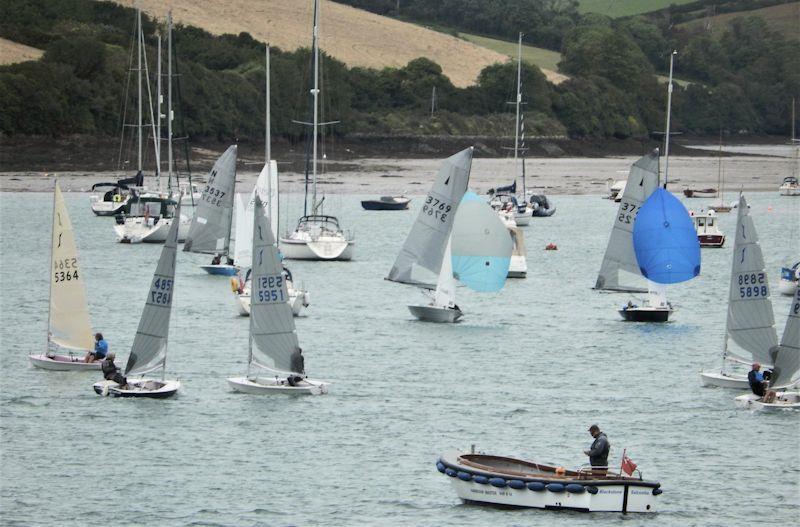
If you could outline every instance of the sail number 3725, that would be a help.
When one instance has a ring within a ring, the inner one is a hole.
[[[622,202],[620,206],[619,213],[617,220],[621,223],[630,224],[634,221],[638,212],[638,206],[634,204],[626,202]]]
[[[283,276],[263,276],[258,279],[257,284],[257,302],[262,303],[283,302],[285,299],[283,289]]]
[[[445,202],[428,195],[422,209],[423,213],[433,217],[444,223],[446,222],[447,216],[451,209],[451,206]]]

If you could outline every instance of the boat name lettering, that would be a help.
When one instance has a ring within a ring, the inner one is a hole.
[[[423,213],[434,217],[444,223],[451,209],[451,205],[447,204],[445,201],[435,198],[430,195],[428,195],[422,209]]]
[[[510,496],[514,495],[510,491],[498,490],[486,490],[479,488],[470,488],[470,492],[472,493],[488,495]]]
[[[279,275],[269,275],[260,277],[258,278],[257,284],[258,302],[265,303],[278,302],[282,302],[285,300],[283,290],[283,277]]]
[[[652,490],[640,490],[632,489],[631,488],[630,493],[634,495],[648,495],[652,494]]]
[[[623,490],[619,489],[599,489],[599,494],[621,494]]]
[[[638,213],[638,205],[622,201],[620,208],[620,213],[617,219],[620,223],[631,224],[636,217]]]

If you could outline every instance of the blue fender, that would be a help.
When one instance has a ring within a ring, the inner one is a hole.
[[[585,489],[589,494],[596,495],[598,492],[598,488],[595,486],[589,486],[585,487]]]
[[[489,479],[489,483],[493,486],[500,488],[503,488],[507,486],[507,481],[503,478],[496,477],[494,478]]]
[[[462,471],[458,471],[457,476],[460,480],[465,481],[471,481],[473,477],[470,473]]]
[[[526,485],[528,489],[532,491],[539,492],[545,490],[546,486],[543,482],[535,481],[534,482],[530,482]]]
[[[580,494],[584,492],[585,490],[583,486],[579,484],[575,483],[569,483],[571,484],[567,484],[565,488],[567,492],[574,494]]]
[[[546,485],[546,487],[548,491],[556,493],[559,493],[564,491],[565,487],[563,484],[559,483],[551,483]]]
[[[509,488],[516,489],[523,489],[525,488],[525,484],[523,481],[519,480],[508,480],[507,484]]]
[[[440,461],[439,460],[436,464],[436,467],[439,472],[444,473],[445,473],[445,465]]]
[[[474,476],[473,481],[476,483],[484,485],[489,483],[489,478],[485,477],[486,476],[476,475],[478,476]]]
[[[451,477],[455,477],[456,476],[456,472],[454,469],[450,468],[446,468],[445,473],[447,475]]]

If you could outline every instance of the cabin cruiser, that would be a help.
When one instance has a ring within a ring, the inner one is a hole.
[[[294,232],[280,240],[281,249],[286,259],[312,260],[351,260],[355,242],[354,238],[343,231],[340,227],[336,217],[325,215],[307,215],[301,217]]]
[[[141,190],[144,183],[144,175],[140,169],[134,177],[121,179],[116,182],[103,182],[94,184],[91,189],[92,193],[90,196],[91,207],[94,214],[100,216],[113,216],[117,214],[126,206],[130,199],[135,197],[137,193],[137,189]]]
[[[779,188],[779,192],[781,196],[800,196],[800,185],[797,178],[793,176],[789,176],[784,178],[783,182]]]
[[[525,226],[529,224],[530,218],[530,212],[527,207],[526,203],[519,203],[518,199],[513,193],[509,193],[507,189],[512,191],[516,189],[515,182],[512,186],[490,190],[492,196],[489,201],[489,205],[496,211],[505,224],[512,226]]]
[[[683,191],[684,196],[688,198],[696,198],[717,197],[717,190],[713,188],[697,189],[685,188]]]
[[[720,248],[724,245],[725,239],[725,235],[718,229],[717,222],[717,215],[714,209],[706,211],[702,210],[698,214],[693,211],[690,211],[690,217],[692,218],[699,242],[701,247],[716,248]]]
[[[403,196],[382,196],[376,200],[362,200],[361,204],[364,210],[407,210],[411,199]]]
[[[116,216],[116,223],[114,227],[119,243],[164,243],[171,224],[175,219],[178,205],[176,201],[158,194],[144,194],[129,202],[124,211]],[[178,219],[180,223],[178,229],[178,241],[184,241],[191,224],[191,219],[181,213]]]

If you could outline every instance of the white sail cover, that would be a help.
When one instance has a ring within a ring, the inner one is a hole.
[[[453,275],[451,245],[451,240],[449,237],[443,257],[440,271],[434,296],[434,305],[445,308],[453,306],[455,302],[455,291],[456,283]]]
[[[189,232],[186,237],[183,251],[199,253],[212,253],[227,254],[229,250],[231,225],[233,212],[236,171],[237,145],[232,145],[218,159],[208,176],[207,183],[202,193],[202,197],[195,209]]]
[[[49,324],[49,340],[62,347],[92,351],[94,342],[92,334],[84,283],[78,264],[74,233],[60,187],[56,181],[54,196],[51,255]]]
[[[292,309],[288,302],[289,298],[282,265],[278,256],[278,247],[265,212],[265,206],[258,195],[255,202],[252,255],[253,253],[250,323],[251,348],[250,363],[260,367],[283,372],[291,372],[291,356],[299,347],[293,316]]]
[[[777,336],[767,275],[758,236],[744,196],[740,195],[739,201],[729,295],[727,322],[727,331],[730,338],[756,361],[765,364],[773,363],[768,350],[777,345]],[[751,358],[737,353],[735,349],[727,352],[747,361]]]
[[[142,376],[165,365],[174,287],[178,232],[180,212],[179,206],[173,219],[154,274],[150,286],[125,371],[126,375]]]
[[[439,170],[433,185],[426,198],[419,214],[387,278],[390,280],[404,283],[419,284],[412,277],[412,269],[415,264],[435,274],[439,274],[446,245],[452,229],[456,211],[468,186],[473,149],[470,147],[446,159]]]
[[[771,386],[782,386],[790,384],[800,369],[800,288],[796,288],[786,324],[779,347],[771,352],[772,361],[774,365],[772,378],[770,382]]]
[[[657,149],[641,158],[632,165],[614,222],[599,274],[596,281],[595,289],[622,291],[640,291],[640,289],[620,284],[620,269],[637,276],[641,275],[634,250],[632,236],[635,219],[642,204],[654,192],[658,185],[658,166],[659,154]]]

